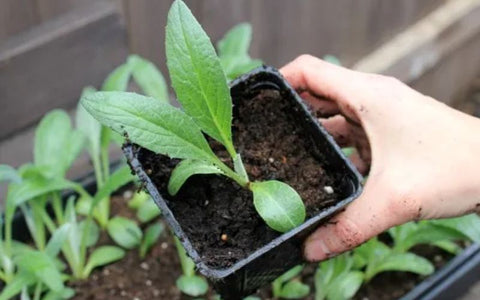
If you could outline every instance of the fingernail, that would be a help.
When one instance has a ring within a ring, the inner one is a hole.
[[[307,242],[305,246],[304,254],[307,260],[312,261],[321,261],[326,259],[332,256],[331,252],[328,248],[325,243],[322,239],[314,239],[307,241]]]

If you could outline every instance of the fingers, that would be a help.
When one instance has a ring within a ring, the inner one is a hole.
[[[374,192],[366,187],[365,192],[357,199],[350,204],[345,211],[340,213],[325,225],[317,229],[306,241],[304,253],[308,261],[321,261],[339,254],[355,247],[395,225],[409,221],[410,211],[410,207],[388,204],[395,200],[390,197],[388,193],[381,193],[384,195],[383,200],[377,191]],[[408,213],[396,212],[392,207],[405,210],[409,210]]]
[[[283,67],[280,71],[296,91],[309,91],[311,94],[320,96],[337,101],[344,101],[355,95],[356,83],[359,78],[357,73],[342,67],[331,64],[309,55],[302,55],[290,63]]]
[[[352,129],[352,125],[348,123],[344,117],[340,115],[336,115],[327,119],[318,119],[324,127],[335,140],[339,146],[344,147],[354,146],[354,139]]]
[[[320,98],[311,94],[308,92],[304,92],[300,94],[301,98],[305,100],[311,107],[313,111],[317,116],[326,117],[332,116],[340,113],[340,110],[338,106],[335,102],[325,99]]]

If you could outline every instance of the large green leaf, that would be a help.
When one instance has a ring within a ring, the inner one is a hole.
[[[286,232],[298,226],[304,222],[306,214],[305,207],[300,197],[294,189],[288,185],[279,181],[271,180],[272,181],[258,182],[254,182],[250,184],[254,199],[254,205],[257,211],[269,227],[280,232]]]
[[[125,251],[119,247],[111,246],[103,246],[98,248],[91,254],[87,263],[84,270],[84,276],[88,278],[88,276],[94,268],[112,263],[121,259],[125,256]]]
[[[192,117],[204,132],[220,142],[226,147],[233,158],[235,154],[231,137],[232,103],[227,81],[219,60],[209,38],[186,5],[182,1],[178,0],[173,3],[168,15],[166,34],[166,47],[167,63],[173,87],[182,106],[186,113]]]
[[[53,110],[44,117],[41,121],[35,132],[34,154],[34,161],[36,166],[45,167],[45,174],[50,177],[63,177],[68,169],[84,147],[84,137],[80,132],[72,129],[70,118],[66,112],[62,110]]]
[[[354,296],[361,286],[363,282],[363,273],[359,271],[354,271],[345,273],[338,277],[334,279],[329,288],[327,296],[329,300],[345,300],[350,299]]]
[[[131,68],[134,80],[143,91],[147,95],[157,99],[165,103],[169,104],[169,97],[167,87],[165,80],[163,76],[156,66],[151,62],[137,55],[130,55],[127,61]]]
[[[107,230],[110,236],[116,243],[124,248],[128,249],[132,249],[140,245],[142,238],[142,231],[135,222],[129,219],[122,217],[114,217],[109,221],[107,226]]]
[[[77,107],[76,114],[76,127],[79,131],[83,133],[86,138],[87,142],[87,146],[91,156],[98,156],[100,153],[100,146],[102,126],[96,119],[91,116],[79,102]],[[92,94],[97,91],[92,87],[87,87],[83,89],[81,97],[82,98]]]
[[[401,252],[405,252],[414,246],[420,244],[433,244],[439,241],[452,240],[463,240],[467,237],[458,231],[451,228],[439,226],[424,225],[419,227],[415,232],[413,232],[407,236],[399,243],[395,242],[394,249]]]
[[[221,170],[214,165],[210,163],[202,161],[188,159],[182,161],[176,166],[171,175],[169,180],[168,187],[168,191],[170,195],[176,195],[181,187],[190,176],[197,174],[224,174]]]
[[[193,159],[212,161],[217,160],[201,132],[191,118],[178,109],[170,105],[162,103],[155,99],[132,93],[110,92],[98,92],[92,95],[82,98],[82,104],[97,120],[121,134],[125,134],[133,142],[154,152],[164,154],[172,158]]]
[[[382,272],[389,271],[403,271],[410,272],[422,275],[429,275],[433,273],[434,267],[431,262],[424,258],[416,255],[412,253],[391,253],[380,260],[373,264],[369,262],[366,272],[366,280],[369,280],[378,274]]]

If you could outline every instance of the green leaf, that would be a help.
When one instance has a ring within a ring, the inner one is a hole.
[[[302,282],[296,280],[292,280],[294,281],[287,282],[282,288],[280,295],[281,298],[288,299],[302,299],[307,296],[310,292],[310,287],[307,285],[302,283]]]
[[[367,267],[366,278],[367,281],[382,272],[389,271],[401,271],[410,272],[422,275],[431,275],[434,271],[434,266],[426,259],[422,257],[416,255],[412,253],[392,253],[379,261],[369,269]]]
[[[57,293],[50,291],[44,296],[42,300],[53,300],[68,299],[72,298],[75,294],[75,292],[73,289],[69,288],[64,288],[61,292]]]
[[[23,180],[22,179],[15,169],[8,165],[3,165],[0,165],[0,182],[5,181],[7,181],[15,183],[19,183]]]
[[[195,272],[195,265],[193,261],[187,254],[181,243],[178,239],[177,237],[174,237],[175,244],[176,246],[180,261],[183,273],[185,276],[190,277],[194,276]]]
[[[187,159],[180,162],[175,168],[172,172],[169,180],[168,187],[168,191],[170,195],[176,195],[181,187],[190,176],[198,174],[224,174],[221,170],[214,165],[210,163],[202,161],[196,160]]]
[[[94,197],[91,209],[95,208],[100,201],[105,198],[110,196],[113,192],[117,190],[124,185],[132,181],[135,177],[131,173],[130,167],[128,165],[124,165],[118,169],[113,173],[111,175],[101,188],[97,192]]]
[[[86,246],[89,247],[96,245],[97,241],[99,240],[100,234],[100,230],[96,222],[90,219],[90,223],[88,228],[89,232],[87,233]],[[87,219],[80,222],[78,228],[79,234],[81,234],[85,229],[86,223],[88,222]]]
[[[201,132],[193,121],[186,114],[170,105],[162,103],[154,99],[132,93],[104,92],[98,92],[82,99],[82,104],[97,120],[121,134],[125,133],[131,141],[154,152],[166,155],[172,158],[193,159],[212,161],[218,161]]]
[[[355,149],[356,148],[350,147],[346,147],[348,148],[342,148],[342,151],[346,157],[350,157],[353,153]]]
[[[121,217],[114,217],[109,221],[107,226],[107,230],[110,236],[116,243],[124,248],[128,249],[132,249],[139,245],[140,245],[142,237],[142,231],[135,222],[129,219]]]
[[[144,258],[152,246],[156,243],[163,232],[164,230],[164,225],[160,223],[156,223],[151,225],[145,230],[145,232],[144,237],[139,249],[141,258]]]
[[[30,295],[29,297],[27,286],[23,286],[20,297],[20,300],[31,300]]]
[[[111,246],[101,246],[94,251],[90,256],[84,270],[84,276],[87,277],[91,272],[94,268],[110,264],[121,259],[125,256],[125,251],[119,247]]]
[[[3,289],[0,294],[0,300],[9,300],[13,298],[20,293],[25,286],[29,286],[33,284],[36,280],[34,276],[23,272],[16,275],[11,282],[8,283]]]
[[[240,154],[237,154],[233,160],[234,168],[235,172],[239,174],[241,176],[248,182],[250,181],[248,177],[248,175],[246,171]]]
[[[214,48],[209,38],[186,5],[178,0],[173,3],[168,15],[166,34],[166,47],[167,63],[173,87],[182,106],[186,113],[192,117],[202,130],[225,146],[232,157],[235,156],[231,135],[232,109],[232,102],[226,78]]]
[[[60,292],[64,287],[62,277],[56,266],[55,261],[49,256],[44,252],[37,251],[31,250],[26,250],[21,253],[14,258],[15,262],[20,270],[27,273],[31,274],[35,276],[36,280],[40,281],[46,285],[50,289],[56,292]]]
[[[335,56],[328,54],[324,56],[323,59],[324,60],[333,64],[340,66],[342,65],[339,59]]]
[[[154,201],[150,198],[150,199],[143,203],[140,207],[137,212],[137,217],[142,223],[146,223],[151,221],[155,218],[161,215],[161,211]]]
[[[304,222],[306,214],[304,205],[300,197],[295,190],[288,185],[279,181],[271,180],[272,181],[258,182],[254,182],[250,184],[254,199],[254,205],[257,211],[270,228],[280,232],[286,232],[300,225]]]
[[[128,203],[128,206],[131,208],[136,210],[140,208],[142,204],[150,199],[151,199],[150,195],[144,191],[140,191],[136,193],[135,192],[132,198]]]
[[[299,275],[302,271],[304,267],[303,265],[297,265],[286,272],[280,276],[276,279],[274,280],[282,283],[284,283],[290,280]]]
[[[208,284],[204,278],[199,276],[194,275],[190,276],[182,275],[177,279],[176,284],[180,291],[185,294],[193,297],[197,297],[206,294],[208,291]]]
[[[61,226],[54,231],[45,249],[45,253],[51,257],[53,258],[57,256],[68,237],[68,235],[70,232],[72,226],[68,223],[66,223]]]
[[[44,117],[41,121],[35,132],[34,152],[34,161],[36,166],[45,167],[46,169],[45,176],[52,177],[56,176],[63,177],[84,146],[84,138],[82,134],[76,130],[72,130],[70,118],[66,112],[62,110],[53,110]]]
[[[243,56],[248,55],[248,52],[250,45],[252,37],[252,29],[250,23],[240,23],[230,29],[218,43],[217,45],[219,56]]]
[[[446,240],[441,240],[443,241],[436,241],[431,244],[437,247],[438,247],[443,250],[455,255],[459,254],[463,249],[457,244],[455,242]]]
[[[450,228],[458,231],[466,236],[471,240],[475,242],[480,243],[480,217],[475,214],[466,215],[461,217],[447,219],[437,220],[431,220],[430,222],[435,225]]]
[[[103,83],[102,88],[103,91],[126,91],[128,87],[128,83],[131,75],[131,66],[128,64],[122,64],[112,71]]]
[[[394,249],[402,252],[406,252],[414,246],[420,244],[434,244],[435,242],[447,240],[465,240],[465,235],[461,233],[456,230],[446,227],[436,226],[420,226],[417,230],[409,235],[400,243],[395,243]]]
[[[328,292],[327,296],[329,300],[344,300],[351,299],[357,292],[361,286],[363,282],[363,273],[359,271],[347,272],[349,273],[342,274],[342,276],[338,277],[332,282]]]
[[[91,156],[97,155],[96,156],[100,155],[100,144],[102,127],[100,123],[87,112],[83,106],[79,102],[77,106],[76,115],[76,128],[86,137],[88,150]],[[82,92],[81,98],[91,95],[97,91],[92,87],[85,87]]]
[[[129,64],[132,70],[134,81],[139,85],[146,95],[150,96],[168,104],[169,102],[169,97],[167,87],[165,80],[163,76],[156,66],[151,62],[137,55],[130,55],[126,63]]]

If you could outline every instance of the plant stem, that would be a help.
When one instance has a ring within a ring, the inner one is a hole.
[[[42,283],[40,282],[38,282],[35,288],[34,296],[33,300],[40,300],[41,293],[42,289]]]
[[[225,175],[229,177],[235,181],[241,186],[247,189],[249,181],[247,180],[243,177],[235,172],[220,160],[217,157],[215,165],[221,170],[223,171]]]
[[[103,182],[105,182],[108,180],[110,171],[109,168],[109,158],[108,147],[105,147],[101,149],[101,158],[103,170]]]
[[[102,167],[100,162],[100,158],[96,155],[91,155],[91,157],[94,169],[95,176],[97,183],[97,189],[103,186],[104,181],[103,180],[104,177],[102,173]]]
[[[63,224],[64,222],[63,210],[61,200],[59,195],[57,192],[53,192],[55,193],[52,193],[52,199],[53,199],[52,203],[55,216],[56,219],[58,224]]]
[[[52,219],[50,217],[46,212],[44,209],[41,213],[41,216],[44,223],[47,228],[51,234],[56,230],[56,226]]]

